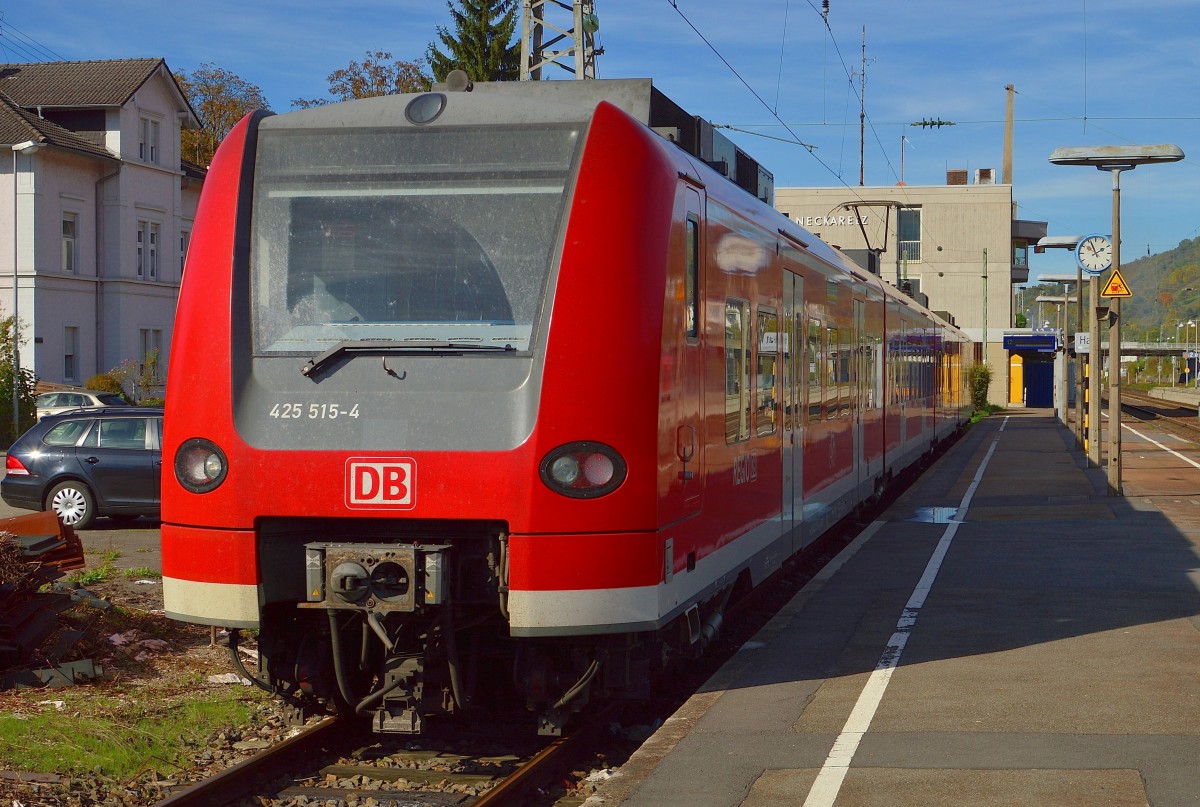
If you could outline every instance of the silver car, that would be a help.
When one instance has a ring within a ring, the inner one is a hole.
[[[127,402],[119,395],[112,393],[87,390],[64,390],[41,393],[35,397],[35,402],[38,420],[47,415],[80,409],[88,409],[109,406],[128,406]]]

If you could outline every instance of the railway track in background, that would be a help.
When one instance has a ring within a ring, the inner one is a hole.
[[[1145,422],[1152,422],[1157,426],[1177,436],[1200,442],[1200,419],[1195,406],[1151,397],[1138,392],[1121,389],[1122,412]]]

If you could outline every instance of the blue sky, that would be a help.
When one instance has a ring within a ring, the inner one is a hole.
[[[1095,169],[1051,166],[1046,158],[1058,146],[1174,143],[1188,155],[1180,164],[1142,167],[1121,177],[1123,262],[1200,236],[1200,3],[1190,0],[1006,0],[990,4],[960,0],[831,0],[827,29],[815,0],[599,0],[600,78],[648,77],[684,108],[716,122],[816,146],[815,151],[736,131],[729,136],[773,171],[778,186],[857,186],[859,173],[859,97],[863,27],[867,40],[865,184],[894,184],[900,180],[902,136],[907,184],[943,184],[947,169],[1001,168],[1007,83],[1015,85],[1014,194],[1020,218],[1048,221],[1051,236],[1111,231],[1111,178]],[[438,24],[450,25],[449,11],[441,0],[240,2],[214,0],[182,9],[172,3],[43,1],[0,6],[0,60],[17,62],[56,58],[75,60],[162,56],[171,68],[189,71],[210,61],[261,87],[275,111],[288,111],[293,98],[325,96],[328,74],[373,50],[386,50],[405,60],[421,57]],[[1033,257],[1031,274],[1074,271],[1074,259],[1061,250]],[[909,123],[938,117],[956,126],[921,129]],[[1126,277],[1137,295],[1137,277]]]

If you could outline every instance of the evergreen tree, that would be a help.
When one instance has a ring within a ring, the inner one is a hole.
[[[474,81],[518,80],[520,71],[520,44],[513,41],[518,21],[518,12],[515,0],[447,0],[454,24],[454,35],[445,26],[437,26],[437,33],[445,52],[434,43],[429,44],[426,52],[428,61],[436,79],[443,82],[450,70],[461,69]]]

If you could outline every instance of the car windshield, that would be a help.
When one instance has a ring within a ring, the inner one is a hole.
[[[102,404],[110,406],[123,406],[127,404],[119,395],[113,394],[101,394],[96,396],[98,401]]]
[[[410,343],[447,342],[528,349],[538,318],[573,156],[581,139],[581,124],[530,127],[406,128],[339,130],[263,128],[258,141],[251,247],[251,296],[255,355],[312,355],[349,340]]]

